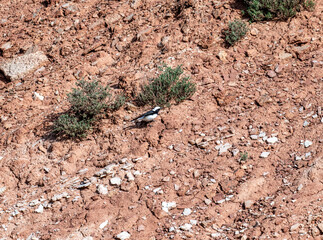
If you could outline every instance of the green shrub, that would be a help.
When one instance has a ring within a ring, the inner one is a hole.
[[[56,121],[53,126],[53,132],[58,135],[60,135],[71,138],[84,138],[87,134],[88,130],[90,130],[95,120],[98,120],[100,114],[103,110],[107,108],[106,98],[111,95],[107,91],[107,87],[101,86],[96,80],[89,82],[83,80],[79,80],[76,84],[78,88],[73,88],[72,93],[68,93],[68,100],[71,105],[69,112],[60,116]]]
[[[248,158],[248,152],[243,152],[245,153],[241,153],[240,156],[240,162],[246,162]]]
[[[315,2],[312,0],[306,0],[304,3],[305,10],[306,9],[310,11],[313,11],[315,7]]]
[[[124,95],[117,95],[113,103],[110,104],[108,108],[113,111],[117,111],[118,110],[125,104],[126,98]]]
[[[233,45],[243,37],[245,36],[248,30],[248,28],[245,22],[244,22],[241,20],[237,19],[232,22],[229,23],[228,28],[229,29],[224,32],[225,34],[225,38],[226,42],[230,45]]]
[[[88,119],[94,118],[97,115],[104,109],[108,107],[105,100],[110,95],[107,91],[107,87],[101,86],[98,81],[94,80],[95,81],[88,82],[84,80],[79,80],[76,84],[78,88],[74,88],[72,92],[68,94],[68,100],[71,105],[71,109],[75,114],[77,116],[81,118]]]
[[[54,133],[58,134],[72,138],[82,138],[86,137],[87,133],[87,131],[91,129],[91,121],[85,119],[81,120],[78,118],[72,115],[68,114],[62,114],[57,120],[54,124],[54,125],[53,129]]]
[[[280,19],[284,20],[295,16],[297,11],[301,11],[300,10],[303,5],[306,8],[313,8],[315,3],[311,0],[245,0],[247,7],[246,14],[250,17],[251,21],[259,21],[275,19]]]
[[[162,107],[166,105],[170,105],[171,101],[176,101],[174,102],[179,103],[190,97],[195,93],[196,89],[195,84],[189,81],[189,77],[179,78],[183,73],[181,66],[177,66],[177,67],[173,69],[170,67],[164,66],[161,70],[163,71],[158,77],[153,79],[149,84],[142,87],[142,91],[136,98],[137,103],[140,105],[148,105],[157,106],[157,105]]]

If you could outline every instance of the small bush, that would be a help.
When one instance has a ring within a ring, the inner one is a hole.
[[[183,73],[181,66],[177,66],[177,67],[173,69],[170,67],[165,66],[162,68],[163,72],[159,76],[151,81],[148,85],[144,85],[140,94],[136,98],[137,103],[140,105],[146,105],[148,104],[154,106],[158,105],[162,107],[166,105],[170,105],[170,101],[176,101],[174,102],[179,103],[190,97],[195,93],[196,89],[195,84],[189,81],[189,77],[179,78]]]
[[[275,19],[280,19],[284,20],[295,16],[297,11],[301,11],[300,10],[303,5],[306,9],[306,6],[310,7],[314,7],[314,2],[311,0],[255,0],[245,0],[247,7],[246,14],[250,17],[251,21],[259,21]]]
[[[113,111],[117,111],[118,110],[125,104],[126,98],[124,95],[117,95],[113,103],[110,104],[108,108]]]
[[[241,153],[240,156],[240,162],[246,162],[248,158],[248,152],[243,152],[245,153]]]
[[[83,118],[89,119],[93,118],[100,113],[103,109],[107,108],[107,103],[106,105],[105,99],[110,95],[107,91],[107,87],[102,87],[104,86],[99,85],[99,82],[95,80],[91,82],[88,82],[84,80],[79,80],[76,84],[78,88],[73,89],[72,93],[68,94],[68,99],[71,105],[72,105],[71,109],[75,114],[77,116]]]
[[[228,28],[229,29],[224,32],[225,34],[225,39],[228,44],[232,46],[233,45],[243,37],[245,36],[248,30],[248,28],[245,22],[244,22],[241,20],[237,19],[232,22],[229,23]]]
[[[73,92],[68,94],[68,100],[71,105],[69,112],[60,116],[56,121],[53,126],[53,133],[71,138],[84,138],[87,134],[88,130],[90,130],[94,121],[98,119],[99,114],[105,109],[107,108],[106,98],[111,95],[107,91],[107,87],[104,87],[99,84],[98,81],[94,81],[88,82],[84,80],[80,80],[76,84],[78,88],[73,88]]]
[[[91,121],[85,119],[81,120],[78,118],[72,115],[68,114],[62,114],[54,124],[53,131],[58,134],[66,136],[72,138],[82,138],[86,137],[87,133],[87,131],[91,129]]]
[[[306,10],[313,11],[315,7],[315,2],[312,0],[307,0],[304,2],[304,6]]]

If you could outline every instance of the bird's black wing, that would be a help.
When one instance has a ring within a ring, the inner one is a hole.
[[[139,116],[132,120],[130,121],[134,121],[142,117],[143,117],[154,114],[156,112],[152,110],[149,111]]]

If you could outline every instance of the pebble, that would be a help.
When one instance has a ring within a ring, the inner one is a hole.
[[[135,179],[134,175],[130,172],[128,172],[127,171],[126,176],[129,182],[130,181],[134,181]]]
[[[247,209],[249,209],[254,203],[254,201],[252,200],[246,200],[244,203],[244,207]]]
[[[44,208],[42,204],[41,203],[35,211],[37,213],[43,213]]]
[[[97,187],[97,192],[100,194],[105,195],[109,192],[108,191],[107,187],[101,184],[100,183]]]
[[[270,154],[270,152],[262,152],[260,156],[260,158],[267,158]]]
[[[101,229],[105,228],[109,221],[107,220],[105,221],[104,222],[100,224],[99,228]]]
[[[307,148],[312,145],[312,142],[308,140],[305,140],[304,145],[305,148]]]
[[[228,151],[228,148],[229,150],[232,146],[231,144],[227,143],[223,144],[221,144],[216,146],[215,149],[219,151],[218,155],[219,154],[220,155]]]
[[[250,135],[250,138],[253,140],[257,140],[258,139],[258,135]]]
[[[184,225],[180,226],[180,229],[184,231],[188,231],[191,230],[192,226],[191,224],[185,223]]]
[[[190,215],[192,212],[193,211],[189,208],[185,208],[183,211],[183,215],[186,216]]]
[[[177,207],[176,202],[172,201],[174,202],[162,202],[162,210],[166,212],[170,212],[168,211],[170,210],[176,207],[176,205]]]
[[[269,70],[267,73],[267,75],[268,77],[273,78],[277,76],[276,72],[272,70]]]
[[[305,120],[303,124],[303,127],[307,127],[309,124],[309,122]]]
[[[63,199],[61,198],[69,198],[70,197],[67,192],[63,192],[62,194],[58,194],[53,196],[51,199],[52,203],[53,202]]]
[[[295,224],[290,227],[290,231],[292,232],[296,230],[300,227],[301,227],[301,224],[297,223]]]
[[[209,199],[205,199],[204,201],[206,205],[210,205],[212,202],[213,201]]]
[[[213,233],[212,232],[211,237],[215,239],[219,239],[221,237],[221,233]]]
[[[120,233],[116,236],[116,239],[121,240],[129,239],[131,235],[126,231],[124,231]]]
[[[120,186],[122,181],[121,178],[117,177],[114,177],[110,179],[110,184],[113,185]]]
[[[221,50],[218,54],[219,55],[217,55],[220,60],[222,61],[226,60],[227,54],[225,51]]]
[[[276,137],[269,137],[271,138],[267,138],[266,141],[268,143],[273,144],[277,142],[278,140],[278,138]]]
[[[40,94],[36,92],[34,92],[34,99],[36,99],[36,98],[42,101],[44,100],[44,96],[43,96]]]
[[[197,222],[199,221],[192,219],[191,218],[190,223],[193,225],[197,225]]]

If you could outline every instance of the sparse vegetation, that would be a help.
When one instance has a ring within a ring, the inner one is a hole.
[[[239,162],[246,162],[248,158],[248,152],[243,152],[245,153],[241,153],[240,156]]]
[[[54,124],[53,130],[56,134],[71,138],[84,138],[87,134],[88,130],[90,130],[93,123],[100,117],[98,117],[102,111],[102,110],[107,108],[106,98],[110,95],[106,87],[101,86],[98,81],[93,81],[89,82],[84,80],[80,80],[76,84],[78,88],[73,89],[72,93],[68,94],[68,101],[70,102],[71,106],[70,110],[65,114],[61,115]]]
[[[125,104],[126,98],[124,95],[117,95],[114,101],[114,102],[109,105],[109,109],[113,111],[117,111],[118,110]]]
[[[289,18],[295,16],[297,11],[300,11],[303,5],[306,9],[313,9],[315,4],[312,0],[256,0],[244,0],[247,5],[247,9],[245,13],[250,17],[251,21],[259,21],[275,19],[280,19],[284,20]]]
[[[315,2],[312,0],[306,0],[304,3],[305,10],[306,9],[310,11],[313,11],[315,7]]]
[[[243,37],[245,36],[248,30],[248,28],[245,22],[244,22],[241,20],[237,19],[232,22],[230,22],[228,26],[228,30],[225,31],[225,38],[226,42],[230,45],[233,45]]]
[[[155,105],[161,106],[170,105],[171,101],[176,101],[174,102],[179,103],[190,97],[195,93],[196,89],[195,84],[189,81],[189,77],[179,78],[183,73],[181,66],[178,66],[174,69],[170,67],[164,66],[161,70],[163,71],[158,77],[152,80],[149,84],[143,86],[142,91],[137,97],[136,100],[139,105],[148,105],[157,106]]]

